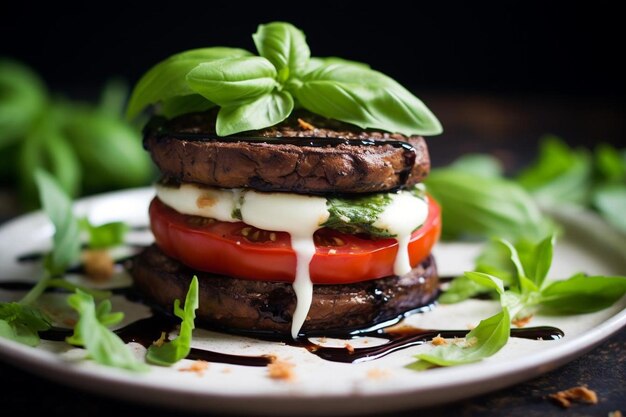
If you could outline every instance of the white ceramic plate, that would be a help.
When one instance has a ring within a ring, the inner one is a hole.
[[[429,344],[403,350],[376,361],[357,364],[344,364],[325,361],[298,347],[199,330],[194,333],[194,346],[215,351],[247,355],[274,354],[280,359],[294,364],[295,381],[284,381],[269,378],[267,369],[214,363],[202,374],[179,371],[190,364],[186,359],[170,368],[152,367],[149,373],[139,374],[108,368],[78,358],[81,351],[60,342],[43,342],[38,348],[30,348],[0,338],[0,353],[3,360],[63,383],[109,395],[151,404],[167,404],[189,409],[275,415],[312,414],[340,415],[381,412],[443,403],[495,390],[547,372],[586,352],[626,324],[626,297],[611,308],[592,314],[564,317],[535,317],[530,326],[549,325],[563,329],[566,337],[556,341],[539,341],[511,338],[508,344],[494,356],[479,363],[455,368],[441,368],[419,373],[404,368],[416,353],[432,348]],[[596,274],[626,274],[623,239],[590,213],[562,209],[559,214],[565,221],[567,234],[557,246],[551,278],[565,277],[580,271]],[[49,248],[52,228],[42,213],[34,213],[15,220],[0,228],[0,280],[32,280],[41,270],[37,263],[16,262],[16,256]],[[139,189],[103,195],[80,201],[76,207],[77,212],[88,216],[93,223],[121,220],[137,226],[147,224],[147,205],[153,194],[152,189]],[[497,305],[490,301],[470,300],[456,305],[438,306],[432,311],[410,317],[408,323],[422,328],[463,329],[496,312]],[[470,268],[479,247],[462,243],[439,244],[435,252],[442,275],[455,274]],[[148,315],[147,308],[115,295],[113,309],[126,311],[126,322]],[[58,317],[62,317],[64,302],[60,294],[46,294],[41,302]],[[133,232],[128,239],[138,244],[152,241],[149,232]],[[20,296],[16,292],[0,290],[0,300],[11,300]],[[130,344],[139,356],[145,351],[140,345]],[[130,280],[122,271],[116,279],[126,283]]]

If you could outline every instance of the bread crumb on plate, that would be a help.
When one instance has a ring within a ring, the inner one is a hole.
[[[531,320],[533,317],[533,315],[532,314],[525,317],[517,318],[511,321],[512,324],[519,328],[525,327]]]
[[[290,381],[294,380],[296,375],[294,371],[295,365],[289,362],[276,359],[271,363],[267,365],[268,374],[269,378],[273,379],[286,381]]]
[[[108,281],[113,275],[115,271],[115,263],[107,249],[87,249],[82,252],[81,257],[87,277],[98,282]]]
[[[205,371],[208,369],[209,365],[210,364],[206,361],[202,360],[195,360],[187,367],[179,368],[178,371],[183,372],[191,372],[195,373],[199,376],[203,376]]]
[[[431,344],[435,346],[446,345],[447,345],[447,340],[439,335],[438,335],[431,339]]]
[[[367,379],[372,380],[380,380],[389,378],[391,376],[391,372],[387,369],[376,368],[372,368],[367,371],[366,375]]]
[[[549,398],[564,408],[569,408],[572,404],[572,402],[578,402],[590,404],[597,404],[598,400],[596,392],[584,386],[576,386],[547,396]]]

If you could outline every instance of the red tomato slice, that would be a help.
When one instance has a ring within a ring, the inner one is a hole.
[[[151,227],[157,244],[168,255],[195,269],[244,279],[293,282],[296,268],[296,255],[290,245],[290,235],[285,232],[273,232],[257,229],[242,222],[228,223],[196,216],[184,215],[170,208],[155,197],[150,206]],[[359,282],[393,275],[393,266],[398,247],[397,241],[393,238],[379,239],[342,233],[331,229],[323,228],[315,233],[316,252],[310,264],[311,281],[318,284],[337,284]],[[429,214],[423,226],[413,233],[408,247],[411,265],[416,266],[426,258],[439,238],[441,230],[440,208],[433,199],[429,197]]]

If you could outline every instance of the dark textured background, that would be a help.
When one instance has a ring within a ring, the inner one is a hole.
[[[417,2],[409,8],[388,1],[367,6],[360,2],[317,1],[308,3],[272,1],[247,4],[207,2],[197,4],[169,3],[164,7],[111,2],[66,8],[15,3],[5,11],[0,26],[0,56],[9,56],[26,62],[41,74],[53,91],[77,98],[95,99],[101,86],[113,76],[134,84],[150,66],[174,53],[191,48],[220,45],[240,47],[255,51],[251,36],[259,23],[280,20],[290,21],[305,31],[313,56],[333,55],[366,62],[404,84],[426,102],[442,121],[446,132],[441,138],[462,135],[468,143],[483,140],[523,142],[532,147],[541,133],[556,133],[572,143],[592,146],[601,140],[626,145],[625,88],[623,54],[626,31],[622,16],[610,2],[576,5],[571,2],[543,2],[509,1],[493,5],[455,2]],[[500,99],[514,103],[514,110],[521,108],[528,113],[522,118]]]
[[[624,64],[619,62],[623,53],[624,26],[622,14],[608,3],[596,2],[577,6],[572,3],[512,1],[492,5],[455,2],[419,2],[409,7],[395,6],[393,2],[375,3],[371,7],[362,3],[317,1],[308,3],[255,2],[251,4],[206,2],[194,6],[170,2],[164,7],[144,7],[128,2],[122,6],[108,2],[95,6],[91,3],[66,9],[56,4],[49,10],[15,3],[4,15],[0,31],[0,53],[22,59],[41,71],[52,86],[59,89],[74,85],[97,85],[113,74],[134,82],[149,66],[175,52],[196,47],[223,45],[254,49],[251,37],[258,23],[279,20],[291,21],[304,30],[314,55],[323,56],[334,55],[367,62],[416,90],[470,90],[484,92],[514,92],[617,97],[624,92]]]

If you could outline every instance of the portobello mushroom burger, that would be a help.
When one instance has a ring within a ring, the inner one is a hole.
[[[134,257],[130,271],[137,289],[151,302],[170,310],[176,299],[183,299],[193,275],[199,277],[199,322],[230,331],[299,336],[347,332],[389,321],[432,303],[438,293],[438,278],[431,250],[439,238],[441,227],[440,209],[421,183],[431,167],[424,137],[442,132],[438,120],[419,99],[392,79],[362,63],[335,58],[312,58],[303,33],[289,23],[275,22],[259,26],[253,37],[259,56],[240,49],[219,47],[190,50],[170,57],[149,70],[134,88],[127,113],[133,118],[149,106],[156,111],[144,129],[144,146],[162,174],[148,212],[155,243]]]

